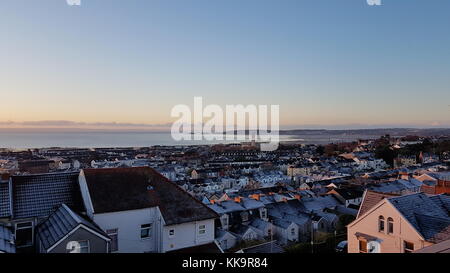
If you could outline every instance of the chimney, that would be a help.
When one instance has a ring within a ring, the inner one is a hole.
[[[254,194],[249,197],[255,200],[260,200],[260,195],[258,194]]]
[[[234,201],[238,203],[240,203],[242,199],[242,197],[238,196],[240,197],[235,197]]]
[[[301,195],[297,194],[293,196],[295,197],[294,198],[298,200],[301,200]]]
[[[2,173],[1,175],[1,179],[0,180],[3,181],[8,181],[10,177],[10,174],[8,173]]]

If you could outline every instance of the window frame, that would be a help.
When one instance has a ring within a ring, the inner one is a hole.
[[[151,238],[152,236],[151,232],[152,234],[153,227],[152,223],[149,223],[145,224],[141,224],[140,227],[140,239],[142,240],[146,240]],[[147,235],[145,236],[143,236],[143,232],[147,232]]]
[[[406,253],[412,253],[414,250],[414,243],[407,241],[403,241],[403,249],[404,247],[403,252]],[[409,243],[411,247],[412,245],[412,248],[407,247],[407,246]]]
[[[378,232],[385,233],[386,229],[386,227],[385,229],[386,223],[385,219],[381,214],[378,218]]]
[[[202,224],[198,226],[198,235],[202,236],[206,235],[206,224]]]
[[[392,217],[388,217],[387,220],[387,234],[394,234],[394,221]]]
[[[23,222],[15,223],[15,227],[14,234],[15,242],[17,242],[17,231],[20,230],[25,230],[30,229],[31,235],[31,242],[30,244],[22,245],[17,245],[16,243],[16,248],[22,248],[29,247],[33,246],[34,242],[34,222],[32,221],[27,221]],[[20,226],[18,225],[23,225],[26,224],[31,224],[27,226],[18,227]]]
[[[168,234],[169,238],[171,238],[175,237],[175,229],[173,228],[171,229],[169,229]],[[171,233],[172,231],[172,235]]]
[[[368,242],[365,240],[358,240],[359,252],[360,253],[368,253]],[[365,249],[362,249],[362,245],[365,245]]]

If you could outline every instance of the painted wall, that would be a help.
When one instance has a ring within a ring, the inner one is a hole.
[[[165,252],[179,249],[189,247],[210,243],[214,241],[214,219],[201,221],[185,223],[177,225],[165,226],[163,227],[162,242],[162,248],[163,252]],[[206,230],[205,234],[199,234],[199,226],[204,225],[206,226]],[[169,231],[174,228],[174,236],[170,236]]]
[[[132,253],[155,252],[159,252],[159,244],[161,236],[159,231],[161,230],[160,215],[159,209],[155,207],[156,208],[149,208],[137,210],[133,210],[118,212],[99,214],[94,214],[93,221],[105,231],[112,229],[118,229],[118,253]],[[152,224],[151,236],[149,238],[141,239],[141,224]]]
[[[380,253],[403,253],[404,249],[403,245],[405,240],[414,244],[414,250],[420,249],[431,244],[432,243],[425,242],[415,230],[387,200],[383,200],[377,205],[375,210],[368,214],[367,213],[348,225],[348,253],[359,253],[359,241],[355,235],[357,232],[366,234],[378,238],[380,243]],[[387,222],[388,216],[394,219],[394,227],[393,234],[387,234],[388,229]],[[385,220],[385,227],[384,232],[378,232],[378,219],[381,214]]]

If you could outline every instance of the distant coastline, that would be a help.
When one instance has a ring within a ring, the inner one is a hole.
[[[237,143],[241,141],[182,141],[178,142],[173,140],[169,132],[136,130],[132,131],[126,130],[97,130],[87,129],[77,130],[72,128],[64,130],[56,129],[32,131],[28,129],[18,129],[10,130],[0,129],[0,148],[20,149],[57,147],[64,148],[85,148],[108,147],[144,147],[160,145],[168,146],[183,145],[211,145],[216,144]],[[400,137],[409,135],[426,136],[445,136],[450,137],[450,128],[430,129],[420,129],[394,128],[392,129],[370,129],[348,130],[307,130],[303,129],[293,130],[280,130],[280,142],[285,143],[320,144],[337,143],[357,141],[359,139],[376,139],[383,135],[389,134],[394,137]]]

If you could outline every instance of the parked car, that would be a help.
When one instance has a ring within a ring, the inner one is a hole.
[[[347,241],[342,241],[339,243],[338,244],[335,249],[336,252],[342,252],[346,253],[347,251],[347,243],[348,245]]]

